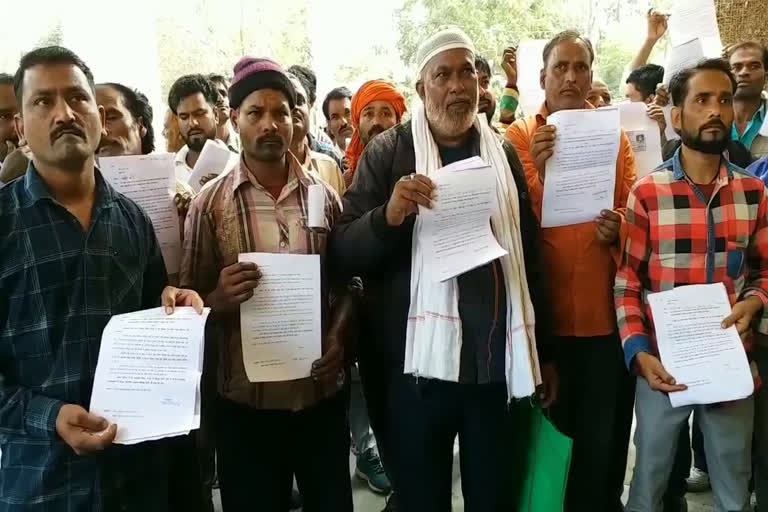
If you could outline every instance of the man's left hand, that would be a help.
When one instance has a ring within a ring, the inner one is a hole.
[[[559,390],[559,377],[555,363],[546,363],[541,365],[541,370],[542,384],[537,389],[538,396],[541,401],[542,408],[546,409],[553,405],[556,402]]]
[[[345,359],[345,348],[343,343],[341,342],[340,337],[334,334],[328,334],[326,338],[326,345],[327,349],[321,359],[315,361],[312,365],[311,375],[316,380],[328,380],[332,378],[341,380],[343,377],[343,371]]]
[[[753,295],[742,300],[733,305],[731,314],[723,320],[722,325],[724,329],[729,327],[735,325],[739,334],[743,335],[749,332],[754,317],[762,311],[763,307],[763,301],[758,297]]]
[[[171,286],[166,286],[161,295],[161,303],[165,310],[166,314],[171,315],[174,311],[175,307],[182,307],[186,306],[193,307],[198,314],[202,314],[204,306],[204,302],[197,292],[189,289],[182,289]]]
[[[600,216],[595,221],[597,225],[596,230],[597,238],[602,242],[609,245],[615,242],[619,235],[621,224],[621,216],[616,212],[608,210],[603,210]]]

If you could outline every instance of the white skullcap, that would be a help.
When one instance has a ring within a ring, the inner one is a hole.
[[[457,27],[451,27],[442,30],[433,35],[423,42],[418,49],[416,54],[418,66],[418,72],[421,73],[429,61],[437,55],[443,52],[455,49],[464,49],[468,50],[475,56],[475,49],[472,41],[462,30]]]

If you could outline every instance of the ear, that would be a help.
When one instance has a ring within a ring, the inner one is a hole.
[[[102,137],[107,135],[106,126],[106,113],[104,107],[98,104],[98,108],[101,125],[101,133]]]
[[[590,71],[590,88],[592,87],[593,77],[593,71]]]
[[[672,125],[676,132],[682,132],[682,108],[673,106],[671,110],[671,119]]]
[[[236,132],[239,132],[238,120],[239,112],[239,108],[237,109],[230,109],[230,120]]]
[[[425,100],[425,93],[423,81],[419,79],[416,84],[416,89],[417,93],[423,103]]]
[[[18,136],[20,140],[25,139],[24,130],[23,119],[20,112],[14,115],[14,125]]]
[[[545,90],[546,68],[542,68],[540,71],[540,86],[542,90]]]
[[[215,123],[218,128],[219,121],[219,117],[218,108],[215,107],[215,105],[212,109],[213,114]]]
[[[146,136],[147,132],[147,130],[146,126],[142,117],[140,117],[139,120],[139,130],[140,138],[142,139]]]

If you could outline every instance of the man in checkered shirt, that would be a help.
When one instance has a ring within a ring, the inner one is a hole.
[[[672,465],[679,432],[685,426],[692,411],[696,410],[704,436],[716,511],[748,511],[754,403],[753,397],[723,405],[671,407],[668,394],[686,389],[667,372],[660,360],[644,295],[686,285],[723,282],[731,300],[732,314],[723,321],[724,326],[736,325],[740,334],[748,333],[768,302],[768,193],[762,181],[727,161],[723,154],[731,132],[734,113],[732,105],[736,82],[726,61],[711,58],[676,74],[669,85],[673,101],[672,122],[683,143],[672,159],[635,184],[627,203],[627,239],[622,263],[615,280],[615,299],[626,364],[637,373],[636,410],[637,423],[636,438],[637,458],[627,508],[629,512],[658,511]]]

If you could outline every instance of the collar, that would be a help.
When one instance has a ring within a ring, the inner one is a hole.
[[[182,165],[190,169],[186,162],[186,158],[189,151],[189,147],[185,144],[176,154],[174,164],[177,166]]]
[[[687,180],[687,176],[683,168],[681,160],[681,147],[676,150],[672,158],[663,163],[655,170],[672,170],[673,178],[677,181]],[[717,184],[724,184],[733,179],[735,172],[740,169],[723,156],[721,158],[720,173],[717,179]]]
[[[40,176],[32,161],[30,162],[28,169],[24,177],[24,191],[29,205],[34,204],[41,200],[47,199],[54,202],[58,203],[51,193],[47,186]],[[94,167],[97,197],[94,209],[100,208],[102,209],[111,207],[115,200],[115,191],[103,178],[98,168]]]
[[[293,190],[300,183],[306,187],[314,183],[297,159],[289,150],[286,154],[288,161],[288,180],[284,189]],[[233,171],[233,190],[236,190],[245,183],[249,182],[254,186],[260,189],[265,190],[264,188],[252,174],[245,163],[244,156],[241,156],[238,164]]]

